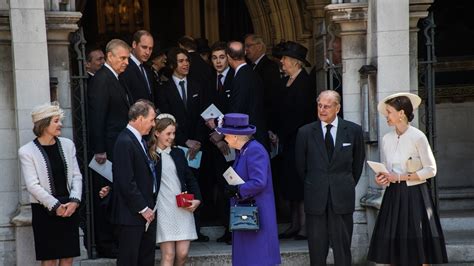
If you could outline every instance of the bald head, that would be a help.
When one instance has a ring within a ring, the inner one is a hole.
[[[228,57],[229,65],[234,69],[238,66],[245,62],[245,52],[243,43],[242,43],[238,41],[230,41],[227,45],[226,52]]]

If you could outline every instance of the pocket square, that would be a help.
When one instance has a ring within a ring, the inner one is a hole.
[[[197,95],[199,94],[195,94],[191,96],[194,98],[199,96]]]
[[[342,146],[344,147],[351,146],[351,143],[343,143]]]

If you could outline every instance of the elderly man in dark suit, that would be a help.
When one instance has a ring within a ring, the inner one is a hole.
[[[361,174],[365,157],[365,151],[362,130],[359,125],[342,119],[337,116],[340,109],[340,95],[335,91],[327,90],[320,93],[317,99],[319,121],[308,124],[299,129],[296,141],[296,168],[304,183],[304,200],[310,258],[311,265],[325,265],[330,241],[334,254],[335,265],[351,265],[351,242],[353,226],[353,214],[355,206],[355,187]]]
[[[92,85],[88,90],[88,103],[89,107],[88,112],[89,127],[91,147],[95,160],[100,164],[105,163],[107,159],[113,162],[113,149],[117,137],[127,124],[128,118],[128,112],[130,105],[130,97],[126,88],[119,82],[118,77],[126,68],[128,64],[130,46],[122,40],[117,39],[113,39],[106,45],[106,63],[96,72]],[[93,181],[94,193],[95,198],[94,205],[96,241],[96,246],[99,257],[115,257],[117,252],[116,241],[113,232],[113,228],[109,222],[97,196],[101,188],[111,185],[106,179],[96,175]]]
[[[263,85],[261,80],[259,77],[245,61],[245,56],[244,45],[240,42],[236,41],[232,41],[227,44],[226,52],[228,59],[229,65],[233,68],[235,72],[230,95],[229,112],[232,113],[243,113],[249,115],[249,122],[257,127],[257,131],[255,137],[268,151],[269,149],[268,134],[266,128],[263,104]]]
[[[253,69],[259,76],[262,80],[264,88],[263,98],[265,117],[268,129],[274,132],[278,122],[278,115],[276,114],[278,110],[277,106],[279,101],[278,98],[278,90],[280,87],[280,72],[278,64],[270,59],[266,54],[266,45],[263,39],[260,35],[252,34],[248,34],[245,38],[245,51],[247,59],[249,60]]]
[[[153,76],[152,72],[148,65],[145,64],[149,59],[152,53],[154,42],[152,35],[148,31],[140,30],[135,32],[133,36],[132,48],[129,60],[129,64],[125,71],[120,75],[120,79],[130,92],[132,97],[132,103],[140,99],[146,99],[153,102],[154,98],[153,92],[156,85]]]
[[[112,221],[119,226],[119,250],[117,261],[118,266],[154,265],[155,255],[156,225],[154,209],[159,182],[156,175],[154,165],[148,154],[148,148],[143,136],[148,135],[155,123],[156,114],[154,104],[146,100],[140,100],[130,107],[129,114],[129,121],[118,137],[114,148],[115,160],[112,168],[114,178],[112,200]]]

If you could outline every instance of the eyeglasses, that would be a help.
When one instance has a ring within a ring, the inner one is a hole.
[[[332,108],[333,107],[335,106],[333,105],[327,105],[319,104],[317,105],[318,109],[322,109],[327,110]]]

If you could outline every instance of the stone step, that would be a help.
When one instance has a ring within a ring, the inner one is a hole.
[[[463,210],[461,211],[441,211],[440,216],[441,224],[444,231],[474,231],[474,210]]]

